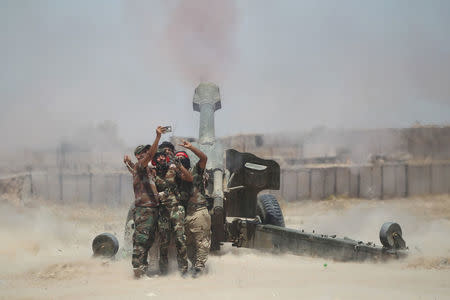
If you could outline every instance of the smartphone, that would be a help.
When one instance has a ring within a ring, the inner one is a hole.
[[[164,126],[163,129],[164,129],[164,133],[167,133],[172,132],[172,126]]]

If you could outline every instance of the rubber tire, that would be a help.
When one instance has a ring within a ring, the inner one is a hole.
[[[103,233],[101,234],[96,236],[93,241],[92,245],[92,249],[94,254],[94,256],[113,257],[117,252],[119,248],[119,243],[116,237],[113,235],[109,233]]]
[[[280,207],[276,197],[270,194],[262,194],[257,196],[257,205],[256,214],[260,217],[262,224],[268,224],[277,226],[281,227],[285,227],[284,218]]]
[[[401,237],[402,237],[402,231],[400,225],[394,222],[387,222],[382,225],[379,235],[380,239],[380,240],[383,246],[389,249],[390,249],[394,248],[395,244],[394,240],[392,236],[395,232],[396,233]]]

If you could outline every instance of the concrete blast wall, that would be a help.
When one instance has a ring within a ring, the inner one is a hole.
[[[295,201],[305,199],[324,199],[334,196],[340,196],[382,199],[387,198],[450,193],[450,163],[434,163],[430,164],[397,164],[323,167],[288,169],[283,169],[281,173],[281,185],[279,194],[288,201]],[[0,178],[0,194],[12,194],[22,201],[29,201],[32,195],[63,203],[82,202],[98,205],[128,205],[133,201],[134,197],[132,186],[132,179],[129,173],[83,173],[79,174],[36,172]]]
[[[83,202],[98,205],[127,205],[133,202],[134,197],[131,174],[125,173],[94,173],[72,174],[65,173],[59,174],[52,174],[40,172],[38,173],[32,173],[31,177],[33,189],[33,195],[45,198],[54,201],[63,203],[78,202]]]
[[[434,163],[430,164],[401,164],[381,165],[341,166],[288,169],[282,170],[281,183],[281,196],[288,201],[307,199],[325,199],[331,196],[342,196],[373,199],[383,199],[387,198],[450,193],[450,163]]]

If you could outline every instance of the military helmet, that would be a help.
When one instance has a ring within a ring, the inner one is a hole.
[[[147,144],[148,145],[140,145],[135,148],[134,153],[136,155],[141,153],[146,150],[148,150],[151,146]]]

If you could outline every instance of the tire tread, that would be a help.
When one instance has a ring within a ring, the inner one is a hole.
[[[268,224],[282,227],[286,227],[285,226],[284,218],[280,207],[276,197],[270,194],[262,194],[258,195],[257,204],[257,214],[261,217],[263,224]]]

